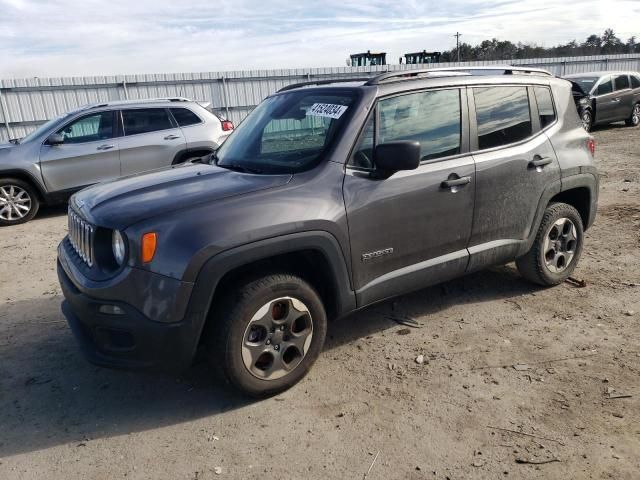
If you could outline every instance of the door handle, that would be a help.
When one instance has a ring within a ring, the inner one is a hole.
[[[104,150],[108,150],[116,147],[112,144],[104,144],[106,145],[102,145],[98,147],[97,146],[97,150],[104,151]]]
[[[457,191],[456,187],[467,185],[471,182],[471,176],[459,177],[455,176],[454,178],[450,178],[442,182],[441,185],[442,188],[451,188],[453,192]]]
[[[534,168],[538,171],[542,171],[540,170],[545,166],[553,162],[552,158],[548,157],[544,157],[536,156],[533,160],[528,163],[529,167]]]
[[[178,139],[181,137],[177,135],[172,134],[164,137],[164,140],[173,140]]]

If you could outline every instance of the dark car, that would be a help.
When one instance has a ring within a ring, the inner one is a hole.
[[[564,77],[572,82],[575,102],[581,119],[586,130],[591,131],[591,126],[623,121],[629,126],[640,126],[640,73],[634,72],[620,72],[604,71],[569,75]]]
[[[302,379],[322,350],[329,318],[340,318],[367,305],[495,265],[514,261],[524,278],[548,287],[563,282],[574,270],[584,247],[584,232],[595,220],[599,179],[593,163],[594,141],[583,129],[574,106],[570,83],[542,71],[506,67],[499,74],[481,75],[423,70],[383,74],[369,80],[346,80],[289,86],[266,98],[240,125],[208,163],[182,165],[91,187],[72,196],[69,209],[69,233],[58,247],[58,274],[64,295],[63,310],[86,356],[94,363],[112,367],[142,369],[182,369],[190,364],[199,346],[207,353],[212,368],[249,395],[267,395],[284,390]]]

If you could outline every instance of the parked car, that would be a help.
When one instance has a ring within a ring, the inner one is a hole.
[[[594,72],[569,75],[564,77],[574,83],[574,98],[585,129],[589,132],[593,125],[624,121],[629,126],[640,126],[640,73],[634,72],[618,72],[606,71],[604,72]]]
[[[105,103],[84,106],[49,121],[25,137],[0,146],[0,226],[26,222],[34,217],[41,203],[52,204],[66,201],[72,193],[91,184],[196,159],[213,152],[233,130],[233,124],[219,117],[196,102],[181,98],[169,98]]]
[[[595,220],[599,179],[593,163],[594,139],[582,128],[573,103],[570,83],[542,71],[507,67],[498,75],[460,74],[425,71],[385,73],[367,81],[350,79],[288,86],[260,103],[206,164],[190,164],[98,185],[75,194],[69,202],[69,233],[59,245],[57,271],[65,299],[61,307],[87,358],[98,365],[138,369],[182,369],[190,364],[199,345],[205,348],[212,367],[248,395],[271,395],[292,386],[304,376],[323,348],[328,317],[340,317],[370,304],[514,259],[523,277],[545,287],[560,284],[574,271],[584,247],[584,232]]]

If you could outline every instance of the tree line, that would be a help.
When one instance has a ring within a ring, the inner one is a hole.
[[[495,38],[491,40],[485,40],[474,46],[464,42],[460,44],[460,61],[489,60],[501,60],[535,58],[581,56],[615,54],[640,53],[640,45],[635,35],[624,41],[617,36],[612,28],[607,28],[602,35],[592,34],[582,43],[573,40],[565,44],[547,48],[531,43],[525,43],[519,42],[515,44],[509,41],[502,41]],[[458,58],[457,48],[442,52],[440,62],[456,62]]]

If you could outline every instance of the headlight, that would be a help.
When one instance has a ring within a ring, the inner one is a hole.
[[[118,230],[113,230],[112,237],[112,249],[114,257],[118,265],[120,266],[124,263],[126,250],[124,240],[121,234]]]

